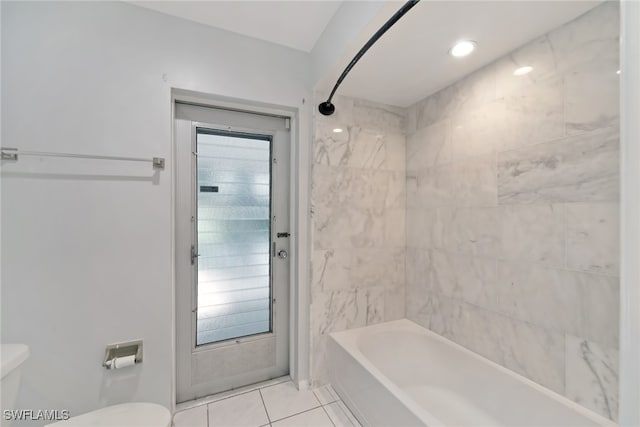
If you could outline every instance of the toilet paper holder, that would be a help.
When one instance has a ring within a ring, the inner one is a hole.
[[[141,363],[143,359],[143,341],[141,340],[112,344],[106,347],[104,360],[102,366],[108,369],[116,369],[116,359],[123,358],[131,356],[135,356],[135,364]]]

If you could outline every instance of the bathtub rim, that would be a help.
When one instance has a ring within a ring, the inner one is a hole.
[[[359,349],[357,339],[362,333],[371,333],[393,330],[401,330],[415,332],[431,337],[479,361],[540,392],[547,397],[556,401],[573,410],[586,418],[603,427],[619,427],[617,423],[583,406],[556,392],[469,349],[406,318],[332,333],[329,334],[330,338],[360,364],[391,392],[396,398],[402,401],[413,414],[424,420],[427,425],[444,426],[445,424],[426,410],[378,369]]]

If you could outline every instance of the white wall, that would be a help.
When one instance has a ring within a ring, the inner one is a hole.
[[[167,168],[154,176],[151,165],[101,161],[23,157],[17,164],[3,163],[2,201],[2,342],[25,342],[33,353],[27,364],[19,405],[25,408],[67,409],[76,414],[109,404],[132,400],[152,401],[171,406],[172,352],[171,155],[171,87],[300,108],[300,145],[310,144],[310,58],[304,53],[164,15],[120,2],[2,2],[2,146],[39,150],[167,158]],[[110,373],[101,367],[106,344],[137,338],[144,339],[144,364],[129,369]]]

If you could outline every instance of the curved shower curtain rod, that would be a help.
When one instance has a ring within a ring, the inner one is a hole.
[[[390,28],[404,15],[421,0],[410,0],[403,5],[365,44],[347,66],[338,79],[327,100],[319,104],[318,109],[321,114],[328,116],[334,113],[336,107],[330,102],[339,86],[353,67],[376,41]]]

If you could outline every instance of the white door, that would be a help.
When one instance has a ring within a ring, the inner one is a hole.
[[[288,374],[289,367],[289,241],[290,135],[288,118],[176,103],[175,115],[176,167],[176,317],[177,403]]]

